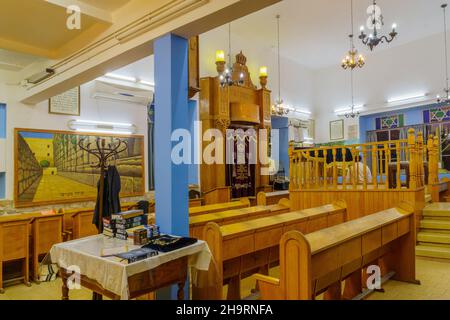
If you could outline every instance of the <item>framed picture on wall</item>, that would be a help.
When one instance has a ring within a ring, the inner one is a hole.
[[[16,207],[29,207],[76,202],[95,201],[98,191],[99,169],[91,166],[99,160],[78,146],[82,140],[95,146],[98,139],[104,139],[107,144],[113,144],[119,139],[126,142],[128,148],[117,157],[111,160],[111,164],[116,166],[120,176],[121,186],[120,197],[142,196],[145,192],[145,159],[144,136],[138,135],[114,135],[94,133],[82,133],[66,131],[23,129],[15,128],[15,141],[14,164],[15,162],[14,179],[15,194],[14,199]]]
[[[342,120],[330,121],[330,140],[334,141],[339,140],[344,140],[344,120],[340,119]]]
[[[59,95],[53,97],[49,99],[49,114],[63,115],[80,116],[80,87],[78,86]]]

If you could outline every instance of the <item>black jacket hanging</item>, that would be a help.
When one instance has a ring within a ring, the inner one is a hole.
[[[103,203],[102,217],[110,217],[112,214],[121,212],[120,197],[121,184],[119,172],[115,166],[109,166],[103,178],[104,180]],[[100,202],[99,204],[100,196],[100,179],[98,185],[98,192],[94,215],[93,219],[93,223],[99,228],[99,210]]]

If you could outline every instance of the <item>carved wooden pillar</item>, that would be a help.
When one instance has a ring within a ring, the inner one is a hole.
[[[267,130],[267,141],[263,142],[267,144],[264,148],[269,151],[269,141],[271,132],[271,91],[264,88],[259,90],[258,91],[258,96],[260,108],[260,129],[264,129]],[[270,175],[261,175],[260,184],[261,187],[269,186],[270,182]],[[259,160],[259,164],[256,169],[260,172],[267,171],[270,166],[269,164],[263,164]],[[258,142],[262,143],[262,141]],[[261,146],[258,147],[261,148]]]
[[[188,94],[190,100],[200,91],[200,82],[199,59],[199,38],[200,37],[196,36],[189,39],[189,92]]]
[[[410,156],[410,164],[409,162],[410,170],[410,184],[409,188],[412,189],[416,189],[417,187],[417,152],[416,147],[415,130],[411,128],[411,129],[408,130],[408,144]]]

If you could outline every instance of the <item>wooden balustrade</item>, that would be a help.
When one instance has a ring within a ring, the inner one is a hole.
[[[315,190],[385,190],[394,189],[399,190],[404,189],[415,190],[429,184],[438,183],[439,150],[437,137],[430,136],[425,145],[422,131],[417,134],[410,128],[407,139],[392,141],[367,143],[354,145],[325,147],[312,149],[294,150],[292,144],[289,151],[291,168],[290,173],[290,191]]]

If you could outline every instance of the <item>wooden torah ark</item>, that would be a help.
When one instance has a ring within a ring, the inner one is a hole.
[[[232,300],[241,299],[240,286],[240,280],[250,276],[257,272],[268,273],[270,265],[279,263],[279,241],[284,233],[292,230],[296,230],[308,233],[339,224],[346,221],[346,204],[342,200],[333,204],[301,211],[293,212],[232,224],[221,226],[215,223],[208,223],[204,229],[203,239],[207,242],[213,256],[213,264],[207,273],[200,273],[198,284],[193,287],[193,299],[206,300],[212,299],[219,300],[223,299],[223,285],[229,284],[227,299]]]
[[[403,203],[397,207],[368,216],[305,235],[298,231],[292,231],[284,234],[280,242],[280,269],[281,279],[277,279],[258,274],[255,277],[263,300],[309,300],[324,292],[326,299],[342,299],[341,282],[347,278],[357,277],[357,281],[348,281],[358,284],[359,288],[345,288],[357,294],[362,292],[361,278],[364,268],[370,265],[378,265],[386,271],[395,272],[394,280],[416,283],[415,274],[415,235],[414,208],[408,204]]]
[[[231,128],[254,129],[259,141],[259,129],[271,129],[271,91],[266,89],[267,77],[261,80],[261,89],[257,88],[253,83],[246,64],[247,60],[241,51],[236,57],[236,61],[233,66],[232,80],[236,82],[242,80],[242,84],[222,87],[220,83],[219,77],[209,77],[200,79],[200,121],[202,121],[202,138],[209,129],[218,129],[222,134],[223,139],[218,142],[223,149],[221,161],[211,164],[200,164],[202,193],[219,188],[231,186],[227,173],[226,157],[225,153],[226,147],[226,131]],[[255,194],[249,196],[256,196],[258,192],[268,190],[270,176],[261,174],[261,169],[269,165],[260,165],[261,161],[255,166],[254,183]],[[209,151],[211,141],[201,140],[202,154]],[[266,147],[261,146],[258,142],[258,147],[267,150],[268,140]]]

